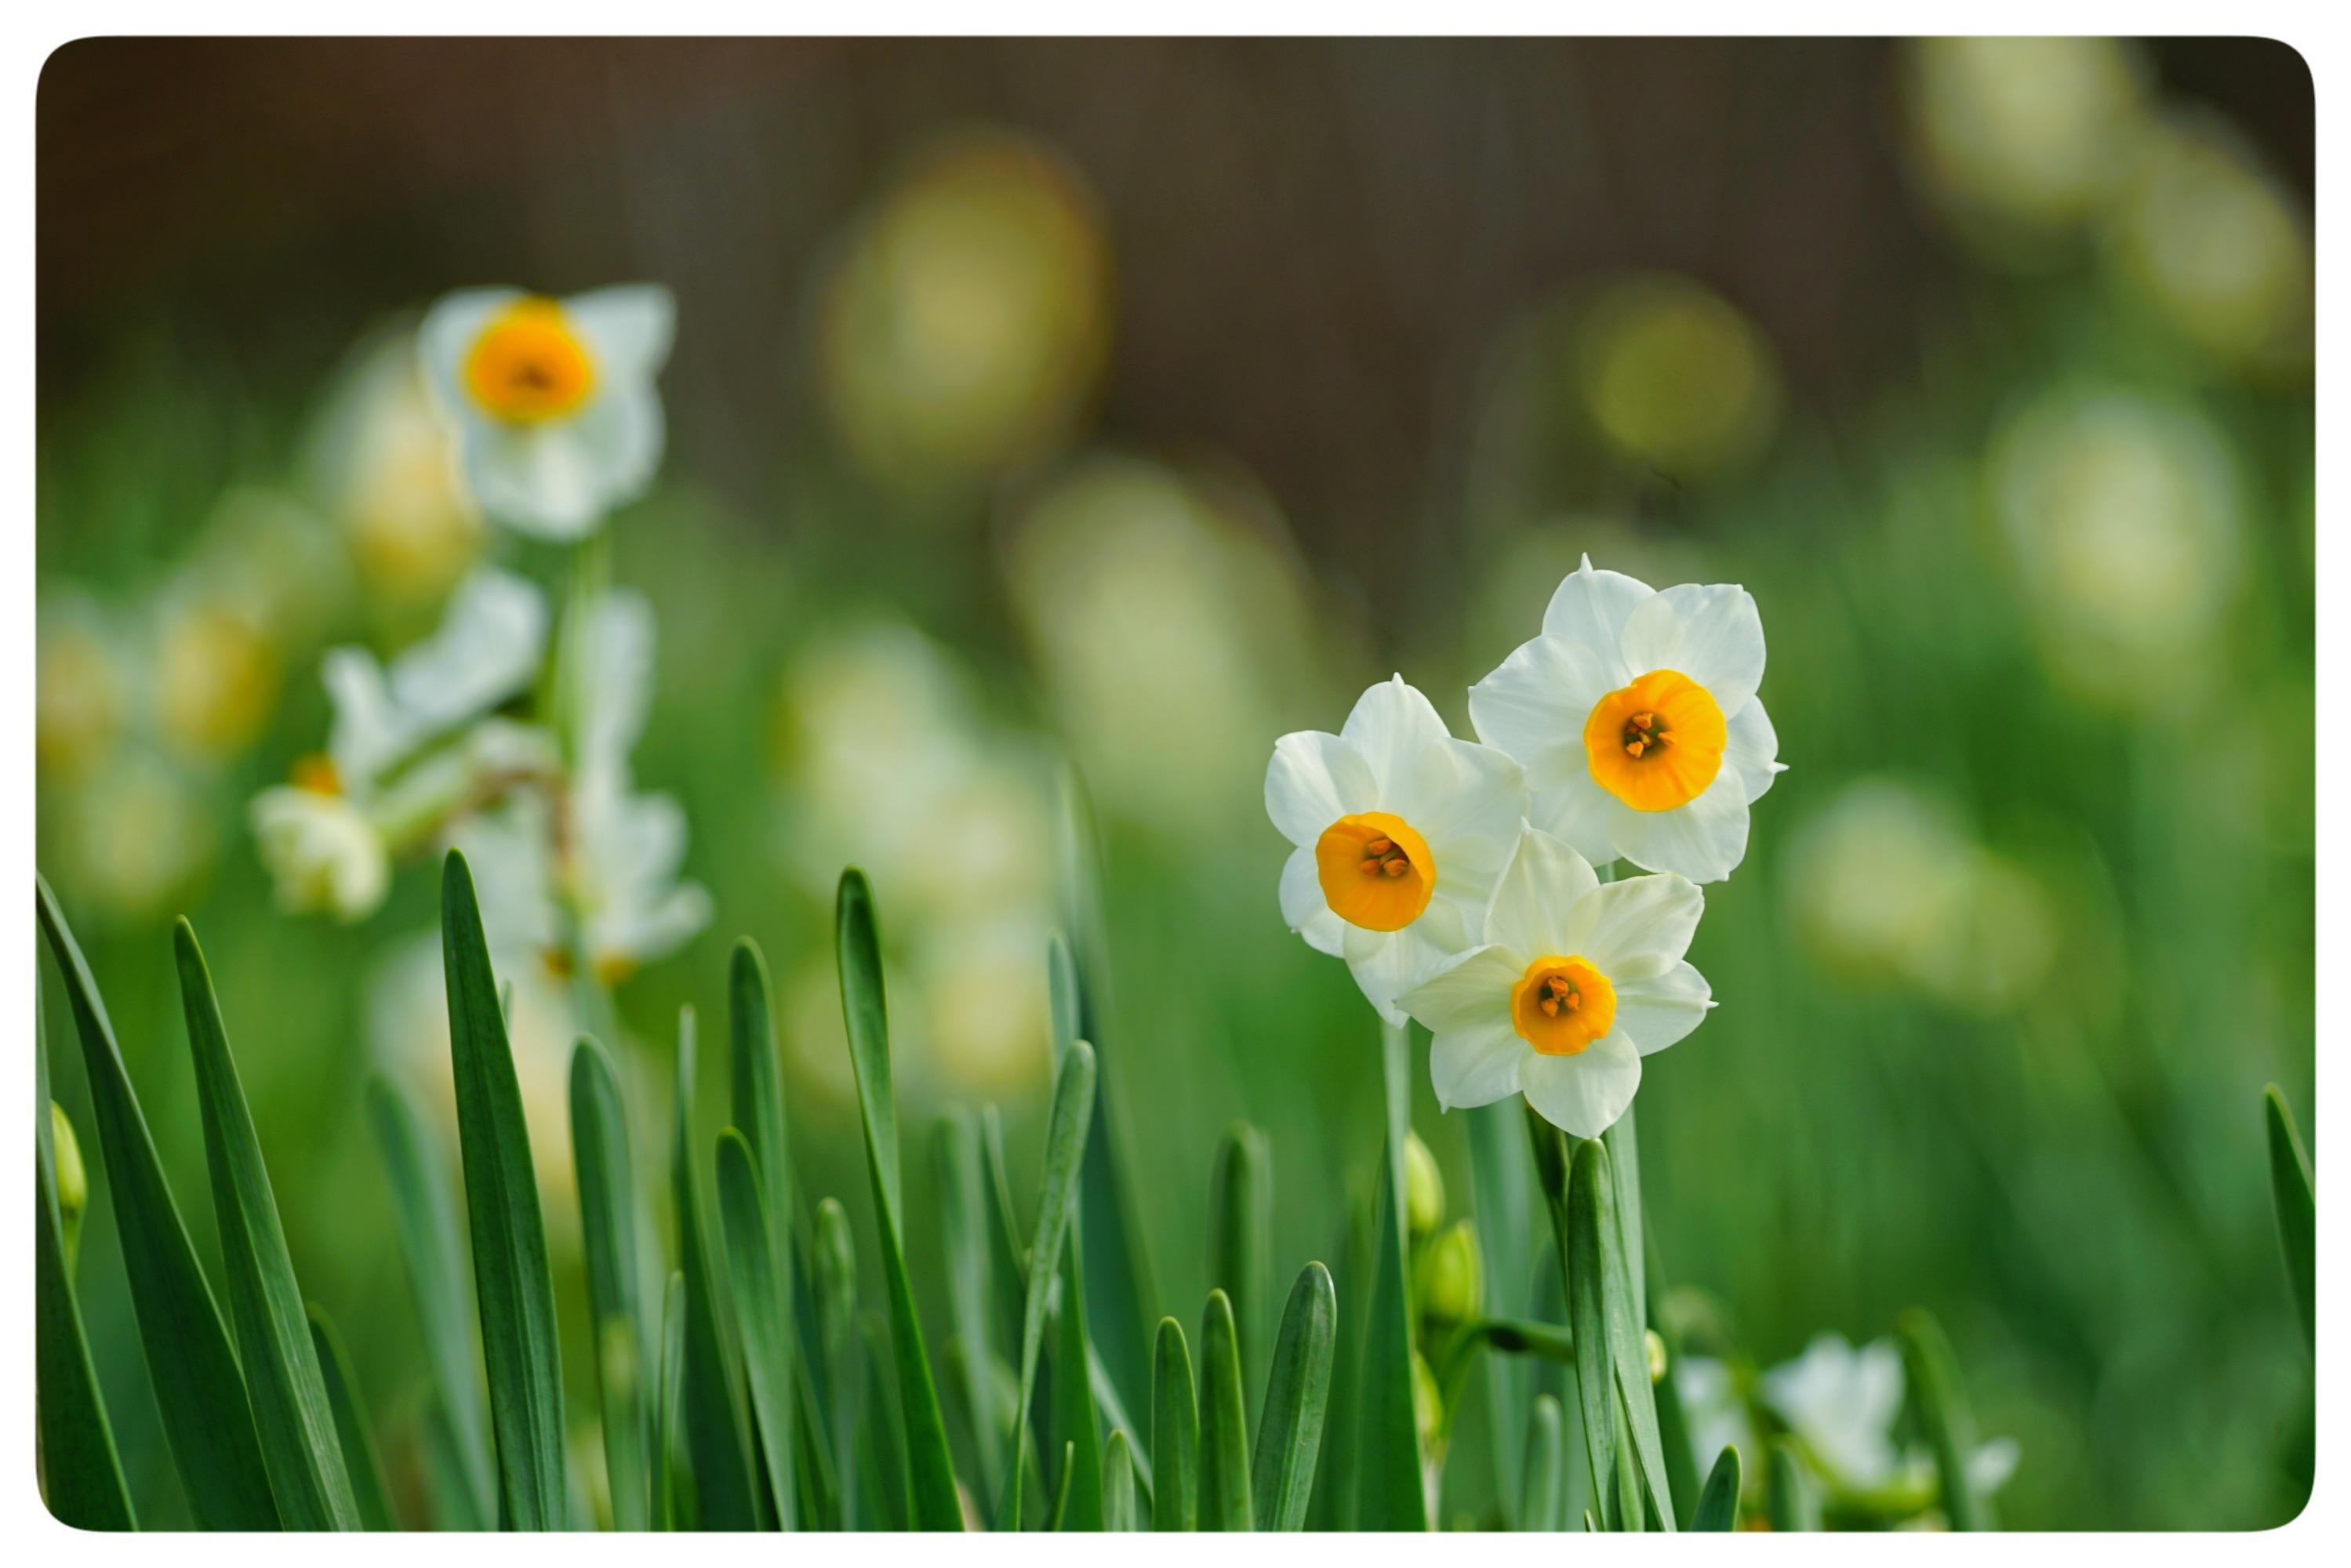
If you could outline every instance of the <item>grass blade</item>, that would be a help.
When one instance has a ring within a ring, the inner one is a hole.
[[[1948,1338],[1937,1320],[1921,1308],[1903,1312],[1896,1324],[1910,1396],[1936,1464],[1943,1511],[1953,1531],[1988,1531],[1997,1528],[1989,1500],[1979,1495],[1968,1478],[1969,1462],[1978,1446],[1975,1426]]]
[[[44,1500],[55,1518],[76,1530],[128,1531],[137,1527],[103,1398],[99,1387],[72,1278],[57,1188],[53,1116],[46,1053],[46,1024],[36,988],[37,1134],[36,1318],[37,1442]]]
[[[559,1339],[544,1228],[520,1093],[469,868],[462,853],[453,849],[444,861],[442,907],[443,946],[463,1169],[500,1490],[501,1517],[514,1530],[549,1531],[568,1528],[565,1429]]]
[[[671,1169],[680,1270],[685,1278],[685,1341],[681,1416],[692,1477],[696,1528],[714,1531],[754,1531],[761,1522],[751,1469],[748,1419],[743,1405],[735,1337],[695,1169],[691,1114],[696,1054],[694,1010],[682,1008],[675,1081]]]
[[[766,1192],[753,1151],[737,1131],[730,1128],[720,1134],[717,1161],[720,1209],[743,1343],[747,1379],[769,1483],[782,1529],[795,1529],[793,1452],[794,1441],[793,1336],[787,1257],[778,1259],[774,1247],[777,1230],[765,1208]]]
[[[820,1201],[816,1211],[810,1269],[819,1350],[824,1372],[826,1435],[838,1495],[839,1528],[853,1529],[857,1517],[857,1439],[862,1411],[864,1375],[859,1322],[855,1246],[845,1210],[837,1199],[828,1197]]]
[[[1555,1532],[1564,1530],[1563,1412],[1558,1398],[1547,1393],[1535,1396],[1531,1406],[1526,1446],[1521,1512],[1518,1528],[1530,1532]]]
[[[1530,1200],[1535,1180],[1517,1108],[1506,1101],[1464,1111],[1471,1163],[1474,1223],[1491,1309],[1503,1315],[1531,1312],[1538,1239]],[[1482,1358],[1497,1490],[1506,1523],[1515,1529],[1563,1528],[1563,1521],[1544,1528],[1523,1521],[1526,1485],[1520,1452],[1530,1426],[1534,1378],[1531,1368],[1503,1357]]]
[[[1197,1527],[1199,1423],[1190,1357],[1181,1325],[1172,1317],[1160,1320],[1155,1352],[1153,1454],[1155,1476],[1153,1526],[1155,1531],[1192,1531]]]
[[[793,1452],[799,1491],[798,1521],[803,1530],[835,1531],[844,1529],[841,1496],[822,1414],[818,1404],[808,1363],[796,1345],[795,1408],[796,1438]]]
[[[1355,1529],[1366,1531],[1425,1531],[1430,1526],[1415,1396],[1412,1294],[1408,1280],[1404,1159],[1409,1131],[1409,1058],[1407,1031],[1397,1026],[1383,1025],[1383,1059],[1385,1082],[1387,1144],[1378,1208],[1371,1309],[1360,1376]]]
[[[94,981],[50,889],[37,878],[38,919],[63,979],[82,1053],[131,1300],[166,1439],[197,1523],[202,1529],[277,1530],[279,1520],[246,1388],[231,1342],[175,1204]]]
[[[1689,1527],[1697,1532],[1722,1532],[1735,1531],[1742,1480],[1740,1458],[1735,1447],[1724,1447],[1706,1481]]]
[[[1062,1531],[1070,1501],[1071,1483],[1075,1469],[1073,1444],[1065,1444],[1060,1471],[1060,1483],[1053,1496],[1047,1530],[1057,1533]]]
[[[1067,1494],[1065,1529],[1095,1533],[1102,1530],[1102,1478],[1100,1432],[1092,1390],[1081,1251],[1076,1225],[1061,1249],[1061,1289],[1052,1366],[1052,1417],[1050,1429],[1071,1458],[1060,1489]],[[1074,1050],[1067,1061],[1081,1060]]]
[[[1272,1177],[1270,1146],[1262,1131],[1244,1122],[1229,1128],[1219,1143],[1212,1175],[1210,1218],[1210,1285],[1225,1290],[1232,1305],[1240,1350],[1244,1385],[1251,1393],[1253,1418],[1259,1416],[1258,1391],[1264,1386],[1270,1320]]]
[[[945,1426],[904,1256],[899,1140],[892,1080],[880,945],[870,888],[862,873],[852,868],[843,873],[837,900],[837,958],[849,1046],[859,1096],[874,1197],[908,1452],[914,1524],[925,1531],[960,1531],[964,1523]]]
[[[1200,1423],[1199,1524],[1202,1531],[1244,1532],[1253,1529],[1249,1431],[1236,1331],[1228,1298],[1220,1291],[1211,1290],[1204,1314],[1199,1419]]]
[[[1096,1345],[1091,1340],[1091,1312],[1089,1314],[1089,1363],[1090,1383],[1101,1418],[1113,1434],[1124,1434],[1143,1502],[1148,1503],[1153,1485],[1151,1468],[1147,1457],[1141,1451],[1142,1434],[1129,1416]]]
[[[264,1462],[284,1525],[294,1530],[358,1530],[360,1520],[263,1155],[225,1035],[215,994],[191,925],[183,919],[174,927],[174,950],[186,1027],[194,1069],[215,1217],[226,1272],[226,1291]]]
[[[1782,1533],[1818,1531],[1821,1527],[1818,1498],[1790,1441],[1783,1437],[1773,1441],[1769,1455],[1767,1514],[1773,1531]]]
[[[1652,1248],[1644,1249],[1652,1253],[1647,1278],[1646,1319],[1665,1351],[1666,1374],[1651,1385],[1660,1439],[1679,1529],[1690,1528],[1700,1487],[1687,1419],[1675,1374],[1682,1354],[1678,1335],[1656,1307],[1665,1292]]]
[[[2273,1200],[2284,1264],[2304,1331],[2306,1347],[2314,1354],[2315,1307],[2315,1249],[2314,1180],[2312,1166],[2290,1110],[2276,1084],[2265,1089],[2264,1108]]]
[[[354,1376],[340,1337],[324,1311],[313,1302],[308,1308],[309,1332],[321,1372],[344,1466],[351,1484],[361,1529],[387,1533],[400,1529],[390,1504],[390,1486],[372,1437],[373,1424]]]
[[[1274,1531],[1303,1531],[1315,1480],[1331,1385],[1337,1309],[1335,1287],[1324,1265],[1310,1261],[1292,1287],[1277,1340],[1259,1426],[1252,1467],[1253,1512],[1258,1528]]]
[[[1138,1529],[1138,1501],[1133,1450],[1124,1431],[1113,1430],[1105,1445],[1103,1465],[1103,1499],[1102,1529],[1108,1532],[1133,1532]]]
[[[1095,1075],[1095,1054],[1085,1041],[1073,1041],[1059,1072],[1049,1118],[1045,1161],[1035,1228],[1029,1247],[1021,1333],[1020,1366],[1012,1462],[997,1512],[997,1530],[1016,1531],[1021,1528],[1021,1488],[1026,1461],[1025,1426],[1033,1397],[1050,1291],[1078,1207],[1078,1188],[1092,1118]]]
[[[957,1105],[938,1124],[933,1145],[935,1188],[947,1280],[950,1320],[960,1354],[953,1357],[984,1496],[995,1497],[1002,1485],[1004,1434],[994,1416],[994,1403],[987,1386],[995,1344],[987,1197],[976,1122],[968,1110]]]
[[[454,1462],[458,1488],[436,1487],[435,1524],[445,1530],[486,1530],[495,1519],[495,1479],[486,1437],[465,1253],[443,1151],[411,1099],[381,1074],[371,1075],[366,1092],[368,1113],[390,1180],[395,1224],[434,1383],[435,1405],[430,1441]]]
[[[584,1036],[575,1046],[568,1081],[571,1137],[597,1364],[601,1424],[614,1530],[635,1532],[650,1528],[651,1490],[648,1422],[641,1369],[650,1365],[639,1293],[639,1265],[643,1253],[636,1221],[636,1187],[627,1125],[616,1072],[603,1047]]]
[[[684,1527],[681,1516],[692,1484],[679,1465],[683,1444],[682,1433],[686,1329],[685,1284],[682,1270],[669,1274],[664,1294],[655,1421],[653,1475],[655,1490],[651,1513],[657,1530],[674,1531]]]

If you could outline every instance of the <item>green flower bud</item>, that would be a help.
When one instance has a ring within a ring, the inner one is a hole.
[[[1422,1318],[1447,1326],[1478,1317],[1482,1306],[1482,1259],[1471,1222],[1463,1219],[1437,1234],[1421,1249],[1415,1265],[1416,1301]]]
[[[1443,1220],[1446,1204],[1443,1177],[1434,1155],[1416,1134],[1408,1134],[1405,1155],[1406,1218],[1411,1234],[1420,1237],[1433,1232]]]
[[[1425,1454],[1433,1451],[1441,1430],[1443,1412],[1442,1398],[1434,1373],[1425,1357],[1416,1350],[1412,1356],[1414,1412],[1421,1447]]]
[[[1648,1330],[1644,1332],[1648,1377],[1653,1385],[1663,1381],[1668,1370],[1667,1347],[1661,1336],[1654,1330]]]
[[[83,1159],[71,1124],[62,1107],[53,1101],[49,1106],[52,1124],[57,1197],[62,1219],[68,1227],[80,1216],[88,1202],[88,1180]]]

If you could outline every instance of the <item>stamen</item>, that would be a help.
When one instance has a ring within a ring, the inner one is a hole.
[[[1364,846],[1365,854],[1374,858],[1384,858],[1394,847],[1393,841],[1385,837],[1370,840]]]
[[[1548,1016],[1556,1017],[1560,1009],[1560,1004],[1556,997],[1546,997],[1540,1003],[1541,1009]]]
[[[1392,878],[1402,876],[1409,868],[1409,861],[1404,857],[1399,856],[1384,862],[1385,874]]]
[[[1381,873],[1383,862],[1376,859],[1367,858],[1361,862],[1361,873],[1364,875],[1375,875]]]
[[[1646,742],[1638,738],[1631,740],[1627,743],[1625,749],[1629,756],[1637,758],[1643,755],[1646,748]]]
[[[1650,712],[1644,712],[1634,716],[1632,723],[1638,728],[1645,731],[1654,728],[1656,722],[1656,715]]]

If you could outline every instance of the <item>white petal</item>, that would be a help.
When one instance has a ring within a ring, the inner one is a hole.
[[[1702,1021],[1710,1006],[1710,989],[1702,976],[1686,961],[1679,961],[1660,975],[1616,983],[1615,1027],[1629,1033],[1642,1055],[1653,1054],[1681,1040]]]
[[[655,629],[653,608],[642,593],[626,588],[606,591],[588,610],[587,631],[580,643],[582,663],[581,678],[588,700],[580,740],[581,751],[602,766],[625,758],[642,734],[653,692]]]
[[[601,509],[608,512],[637,498],[649,486],[660,463],[665,442],[665,423],[658,392],[648,381],[612,387],[584,406],[570,428],[598,451]]]
[[[606,287],[574,296],[561,303],[566,315],[592,350],[600,378],[609,383],[642,382],[656,374],[667,359],[674,331],[674,304],[669,289],[657,285],[624,285]]]
[[[1513,847],[1529,805],[1520,766],[1497,748],[1448,738],[1423,747],[1398,775],[1390,776],[1383,804],[1422,834],[1435,857],[1440,885],[1480,903]]]
[[[1522,1061],[1533,1052],[1505,1019],[1489,1020],[1456,1030],[1437,1032],[1433,1037],[1430,1056],[1432,1083],[1441,1109],[1480,1106],[1501,1099],[1518,1090]]]
[[[1622,1116],[1635,1096],[1641,1077],[1640,1056],[1620,1031],[1613,1031],[1575,1056],[1548,1056],[1530,1051],[1520,1063],[1520,1084],[1530,1104],[1544,1118],[1575,1137],[1597,1137]]]
[[[1266,809],[1274,824],[1292,844],[1310,848],[1339,817],[1374,809],[1375,800],[1371,774],[1353,747],[1328,732],[1301,731],[1280,737],[1268,769],[1265,789]]]
[[[1749,815],[1745,784],[1736,769],[1725,767],[1704,792],[1684,806],[1663,811],[1639,811],[1613,800],[1608,814],[1610,841],[1619,854],[1649,871],[1675,873],[1704,883],[1726,879],[1743,858],[1748,841]]]
[[[1736,585],[1686,584],[1666,590],[1640,604],[1626,619],[1620,645],[1627,668],[1635,675],[1662,668],[1677,671],[1706,688],[1727,716],[1749,704],[1765,672],[1765,644],[1759,612],[1751,596]]]
[[[517,531],[559,542],[575,540],[593,532],[604,516],[603,457],[593,443],[580,441],[573,424],[507,426],[477,420],[467,422],[464,447],[465,474],[480,507]]]
[[[1343,925],[1343,955],[1361,991],[1387,1021],[1401,1026],[1407,1018],[1396,999],[1417,984],[1459,947],[1447,947],[1431,939],[1425,929],[1432,924],[1428,915],[1396,933],[1377,933],[1350,925]]]
[[[2016,1470],[2020,1457],[2020,1447],[2012,1437],[1999,1437],[1979,1446],[1967,1458],[1964,1468],[1968,1483],[1976,1493],[1986,1495],[1995,1492],[2008,1481]]]
[[[1584,726],[1601,697],[1625,683],[1613,659],[1605,659],[1587,645],[1563,637],[1543,636],[1523,644],[1468,691],[1469,714],[1480,741],[1507,752],[1525,767],[1530,789],[1540,791],[1556,789],[1575,778],[1589,776],[1589,759],[1583,740]]]
[[[1608,833],[1616,800],[1590,777],[1588,764],[1582,774],[1557,789],[1536,792],[1532,797],[1529,819],[1532,825],[1561,839],[1590,861],[1595,869],[1614,862],[1619,857]]]
[[[1777,761],[1778,739],[1760,697],[1750,701],[1727,720],[1726,764],[1738,769],[1750,804],[1766,793],[1784,766]]]
[[[1697,885],[1677,874],[1642,875],[1600,886],[1576,909],[1576,924],[1589,927],[1579,934],[1582,954],[1614,981],[1660,976],[1683,957],[1702,915],[1705,898]]]
[[[507,306],[525,296],[525,290],[502,287],[463,289],[444,297],[431,308],[417,331],[418,350],[427,384],[447,414],[471,420],[476,413],[462,387],[465,361],[484,329]]]
[[[1523,972],[1526,961],[1505,948],[1489,945],[1471,948],[1445,960],[1412,988],[1398,998],[1398,1005],[1436,1034],[1472,1029],[1499,1019],[1509,1028],[1510,991]]]
[[[1341,736],[1366,763],[1376,789],[1384,796],[1394,780],[1403,777],[1419,753],[1429,745],[1448,737],[1449,731],[1425,695],[1396,675],[1366,690],[1343,726]]]
[[[1284,922],[1317,950],[1334,956],[1343,954],[1343,921],[1329,908],[1321,886],[1314,854],[1310,848],[1298,848],[1285,862],[1280,883],[1280,898]]]
[[[1627,619],[1637,606],[1656,594],[1648,585],[1624,574],[1593,569],[1586,554],[1578,570],[1562,581],[1546,609],[1541,630],[1547,635],[1562,637],[1588,645],[1608,659],[1615,656]],[[1609,689],[1626,683],[1618,679]]]
[[[1528,956],[1569,956],[1575,950],[1563,945],[1569,936],[1571,914],[1599,886],[1593,869],[1582,855],[1555,837],[1531,828],[1522,831],[1511,859],[1497,881],[1485,914],[1483,939]]]

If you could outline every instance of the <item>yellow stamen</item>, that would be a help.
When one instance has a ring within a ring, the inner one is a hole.
[[[1638,811],[1662,811],[1686,805],[1710,786],[1721,768],[1728,728],[1719,706],[1705,688],[1676,671],[1656,669],[1602,698],[1588,718],[1583,736],[1592,776],[1607,791]]]
[[[1611,981],[1583,957],[1540,957],[1528,967],[1512,993],[1511,1010],[1515,1031],[1540,1053],[1557,1056],[1577,1055],[1610,1032],[1617,1002]]]
[[[1398,931],[1418,918],[1432,898],[1437,871],[1426,841],[1405,821],[1387,813],[1369,812],[1340,818],[1322,832],[1315,847],[1318,878],[1329,907],[1344,920],[1366,930]]]
[[[471,346],[463,366],[465,390],[485,413],[510,424],[532,425],[561,418],[577,411],[596,390],[597,370],[589,349],[559,303],[546,298],[524,298],[509,306],[485,327]]]

